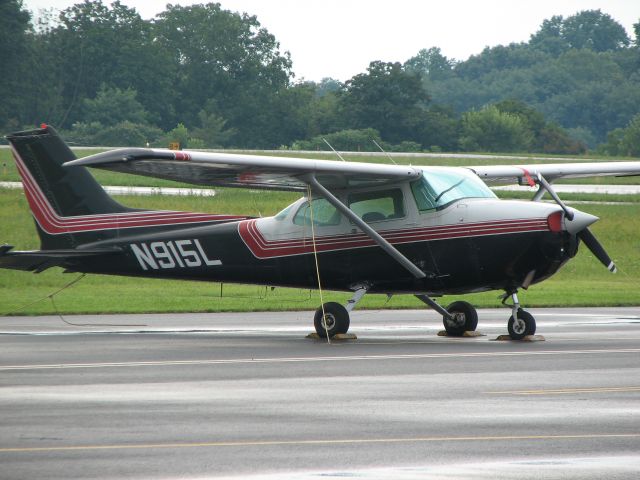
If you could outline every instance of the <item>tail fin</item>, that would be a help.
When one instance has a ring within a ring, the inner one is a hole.
[[[22,178],[25,194],[37,225],[38,231],[41,241],[41,249],[75,248],[78,244],[110,238],[116,234],[110,229],[86,228],[90,225],[97,227],[101,214],[115,214],[133,211],[113,200],[93,177],[85,167],[69,168],[62,167],[63,163],[77,158],[62,140],[54,129],[48,126],[40,129],[15,133],[7,136],[11,146],[18,170]]]

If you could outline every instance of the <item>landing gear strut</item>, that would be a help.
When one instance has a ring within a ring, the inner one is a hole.
[[[435,310],[443,316],[443,324],[448,336],[462,336],[465,331],[475,331],[477,327],[478,319],[477,311],[472,305],[467,302],[461,301],[457,301],[449,305],[446,309],[440,305],[426,294],[416,295],[415,296]]]
[[[510,337],[514,340],[522,340],[525,336],[534,335],[536,331],[536,324],[535,319],[532,315],[521,308],[519,302],[517,295],[517,291],[506,292],[503,302],[510,295],[513,301],[512,310],[512,314],[508,321],[508,330]]]

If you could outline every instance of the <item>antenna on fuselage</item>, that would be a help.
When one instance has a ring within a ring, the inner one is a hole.
[[[336,151],[328,141],[324,138],[321,139],[329,146],[329,147],[342,161],[346,161],[340,154],[340,153]]]
[[[377,143],[375,139],[371,139],[374,144],[390,159],[393,164],[397,165],[397,164],[393,159],[388,152],[387,152]]]

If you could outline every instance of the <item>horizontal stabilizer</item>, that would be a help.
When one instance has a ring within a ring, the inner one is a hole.
[[[94,258],[121,252],[119,249],[81,250],[62,249],[58,250],[22,251],[11,252],[12,247],[8,245],[2,245],[0,248],[0,268],[28,271],[39,273],[47,269],[55,266],[72,269],[75,261],[81,259]]]

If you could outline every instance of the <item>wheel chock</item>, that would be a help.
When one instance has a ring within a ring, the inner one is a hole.
[[[342,341],[349,340],[357,340],[357,336],[355,334],[348,333],[344,334],[337,334],[329,338],[332,340],[338,340]],[[316,332],[314,332],[307,335],[306,338],[310,339],[319,340],[326,340],[325,338],[321,338]]]
[[[477,331],[466,331],[460,336],[470,338],[474,337],[487,336],[481,332]],[[441,336],[444,337],[449,336],[446,331],[447,330],[442,330],[437,333],[437,336]]]
[[[521,339],[520,342],[529,342],[546,341],[545,337],[541,335],[528,335]],[[494,341],[519,341],[513,339],[508,335],[499,335],[498,337],[493,340]]]

